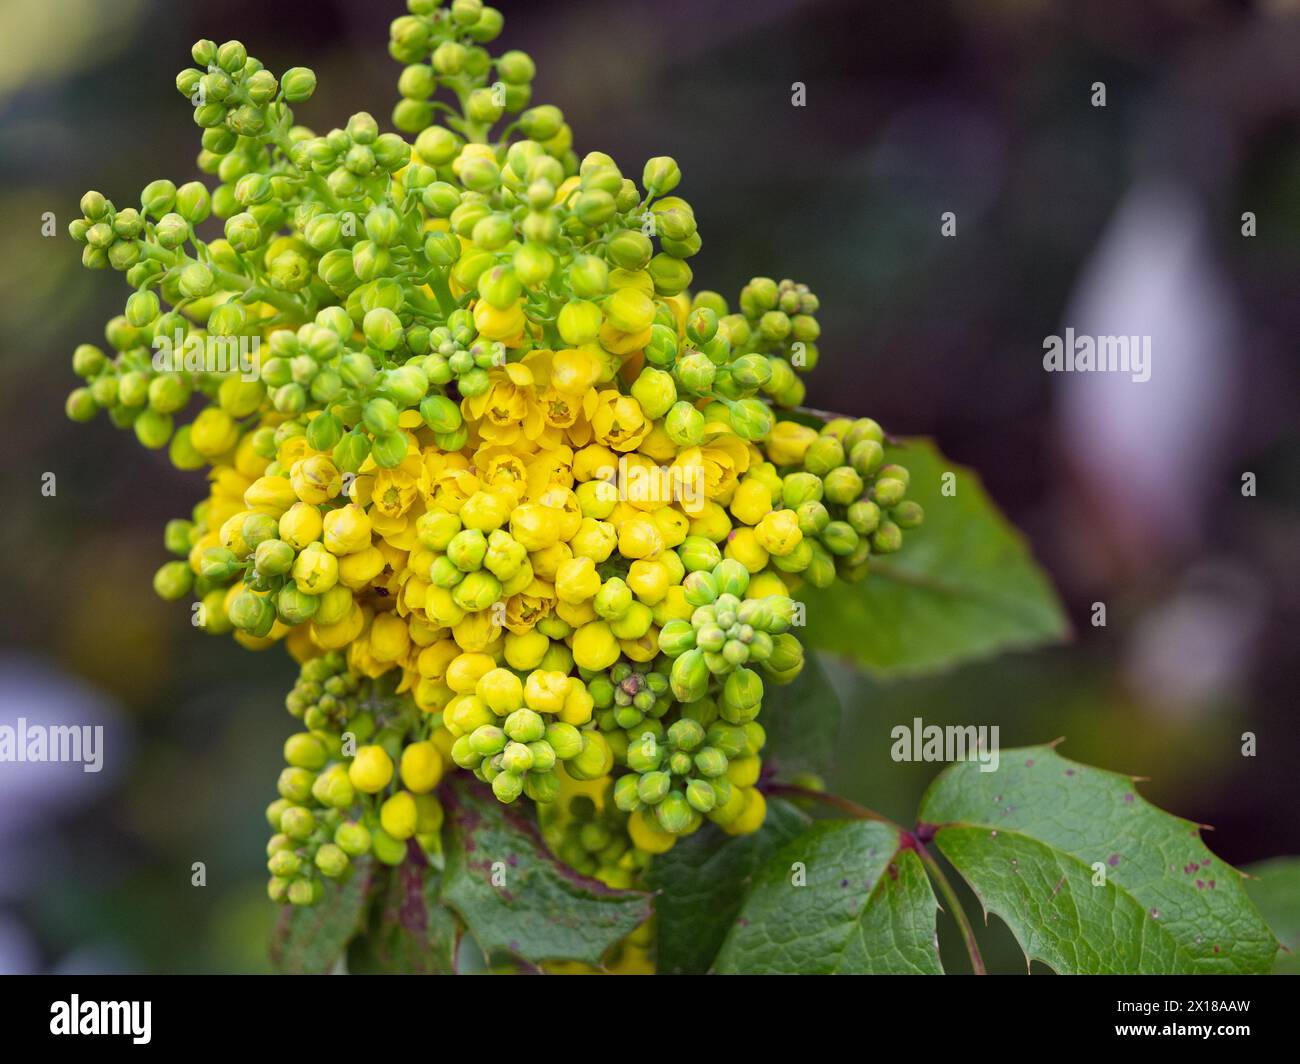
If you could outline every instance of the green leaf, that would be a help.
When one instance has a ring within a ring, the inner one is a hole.
[[[1213,855],[1202,842],[1198,825],[1155,808],[1137,794],[1132,778],[1067,761],[1048,746],[1002,751],[997,771],[983,772],[974,761],[952,765],[935,780],[921,802],[920,821],[935,828],[935,845],[969,883],[984,907],[1006,921],[1025,953],[1062,973],[1260,973],[1270,969],[1277,943],[1247,895],[1241,874]]]
[[[764,750],[764,760],[784,781],[801,772],[825,773],[834,760],[843,712],[839,697],[816,654],[808,653],[803,671],[792,683],[784,685],[765,683],[762,718],[767,740]]]
[[[762,869],[716,960],[715,971],[724,974],[943,974],[937,947],[935,918],[937,902],[916,851],[901,848],[897,828],[875,821],[820,821],[776,852]],[[806,871],[806,886],[794,885],[795,864],[800,861]]]
[[[427,865],[409,859],[400,866],[385,870],[377,891],[380,897],[366,934],[355,939],[348,958],[348,971],[353,974],[455,974],[460,928],[454,914],[440,903],[441,874]]]
[[[1259,909],[1266,922],[1288,952],[1279,950],[1273,969],[1274,974],[1300,974],[1300,857],[1276,858],[1243,868],[1248,877],[1245,881],[1246,891]]]
[[[487,957],[506,952],[532,964],[547,960],[575,960],[598,966],[606,951],[651,916],[650,896],[642,892],[612,890],[598,881],[581,876],[549,854],[535,826],[520,810],[502,805],[483,786],[457,780],[444,797],[450,829],[441,899],[458,913]]]
[[[973,472],[945,459],[930,440],[914,439],[886,449],[886,461],[904,464],[910,471],[909,495],[925,508],[924,525],[906,533],[900,553],[871,559],[870,573],[860,586],[838,582],[827,590],[800,589],[807,608],[807,639],[812,646],[849,655],[876,677],[925,674],[1013,649],[1025,649],[1061,641],[1069,636],[1069,624],[1048,578],[1033,560],[1026,540],[1000,513]],[[943,494],[944,476],[953,473],[955,492]]]
[[[272,964],[277,971],[290,974],[322,974],[330,972],[343,956],[348,944],[361,929],[374,878],[373,862],[367,857],[355,861],[350,877],[342,884],[326,884],[324,899],[316,905],[303,907],[286,907],[276,925],[270,952]]]
[[[799,835],[809,825],[809,817],[787,802],[772,799],[767,806],[767,819],[756,833],[731,838],[712,825],[681,840],[671,849],[653,860],[648,875],[649,886],[656,891],[656,969],[663,974],[700,974],[706,972],[740,910],[751,879],[777,848]]]

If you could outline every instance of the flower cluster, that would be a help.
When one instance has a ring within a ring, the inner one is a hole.
[[[152,181],[132,208],[90,191],[70,229],[87,266],[122,271],[133,292],[105,332],[111,354],[89,343],[76,349],[69,416],[88,421],[100,410],[183,469],[207,470],[209,494],[164,533],[173,559],[154,578],[160,596],[197,601],[196,624],[255,649],[282,643],[302,667],[287,707],[305,729],[287,741],[269,855],[271,897],[308,904],[361,853],[399,864],[413,845],[435,851],[442,810],[432,792],[453,766],[474,773],[501,799],[566,809],[555,847],[574,867],[622,886],[634,882],[649,858],[710,820],[737,834],[762,824],[760,712],[765,684],[790,682],[803,666],[796,589],[864,576],[870,555],[899,549],[903,531],[922,521],[902,467],[885,463],[884,435],[875,421],[837,419],[815,429],[796,412],[818,348],[817,298],[803,285],[756,276],[732,305],[715,292],[689,290],[701,237],[672,158],[650,159],[637,182],[599,151],[578,156],[560,110],[530,104],[533,63],[523,52],[488,53],[502,17],[476,0],[409,0],[410,13],[393,22],[390,52],[404,64],[391,134],[364,112],[322,135],[295,123],[290,105],[310,98],[316,78],[300,67],[275,78],[237,42],[200,41],[176,82],[203,131],[198,166],[212,181]],[[602,800],[556,803],[579,786]],[[432,99],[445,89],[460,107]]]

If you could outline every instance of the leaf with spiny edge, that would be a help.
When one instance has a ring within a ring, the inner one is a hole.
[[[1047,746],[1002,751],[996,771],[983,772],[978,762],[959,763],[946,769],[927,790],[919,810],[924,832],[969,884],[985,908],[1006,922],[1029,960],[1039,960],[1058,972],[1075,974],[1260,973],[1270,969],[1278,943],[1246,893],[1241,874],[1212,854],[1202,842],[1198,825],[1155,808],[1138,794],[1130,777],[1071,762]]]

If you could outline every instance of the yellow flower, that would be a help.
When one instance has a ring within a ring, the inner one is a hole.
[[[756,537],[761,546],[771,554],[779,556],[784,556],[792,553],[802,540],[803,534],[799,527],[796,513],[789,509],[773,510],[765,515],[755,528]]]
[[[372,623],[369,638],[371,652],[376,659],[387,662],[393,662],[405,657],[410,645],[409,633],[406,622],[392,613],[381,613],[376,615]]]
[[[740,482],[731,500],[729,508],[732,514],[747,525],[756,525],[772,508],[772,495],[767,485],[753,477]]]
[[[774,464],[781,466],[802,464],[805,455],[809,447],[818,437],[818,432],[814,428],[791,421],[777,420],[765,444],[768,456]]]
[[[618,659],[620,647],[608,624],[602,621],[594,621],[581,627],[574,633],[572,648],[575,662],[583,668],[595,671],[600,671],[611,667]]]
[[[332,460],[324,455],[314,455],[295,462],[290,471],[290,481],[297,496],[302,501],[316,504],[323,503],[338,495],[342,488],[342,479]]]
[[[555,583],[556,595],[562,603],[581,603],[592,598],[600,588],[602,581],[591,558],[573,558],[564,562],[558,567]]]
[[[418,478],[405,468],[404,465],[393,469],[381,469],[376,476],[371,491],[371,501],[374,508],[386,516],[394,518],[400,517],[408,511],[419,496]]]
[[[531,387],[533,383],[533,374],[523,363],[508,363],[504,366],[493,368],[489,373],[489,387],[483,394],[461,400],[462,412],[466,419],[478,422],[477,428],[484,439],[501,444],[510,444],[520,435],[522,424],[529,411]]]
[[[320,537],[323,527],[322,515],[316,506],[303,502],[297,502],[281,515],[278,525],[279,536],[296,550],[300,550]]]
[[[558,671],[546,671],[538,669],[530,672],[524,684],[523,695],[524,703],[536,712],[557,713],[563,708],[570,691],[570,677]]]
[[[595,408],[590,418],[593,434],[596,440],[616,451],[624,452],[635,450],[649,433],[652,423],[646,419],[639,403],[632,397],[623,395],[615,389],[608,389],[598,393]]]
[[[298,501],[294,486],[289,479],[273,476],[264,476],[252,483],[244,493],[244,502],[249,509],[267,513],[278,518]]]
[[[530,631],[537,623],[550,615],[555,602],[554,587],[540,580],[534,580],[527,589],[507,599],[504,620],[505,627],[510,631],[519,634]]]
[[[521,340],[526,321],[521,303],[503,310],[493,307],[485,301],[479,299],[474,307],[473,313],[475,326],[481,336],[488,340],[505,342],[507,346],[516,346]]]
[[[342,556],[360,551],[371,545],[371,521],[366,511],[356,504],[349,504],[343,507],[326,513],[323,519],[323,543],[325,548],[335,555]]]

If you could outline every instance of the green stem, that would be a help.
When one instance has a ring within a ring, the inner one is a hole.
[[[428,283],[437,300],[440,307],[445,315],[449,315],[458,309],[458,304],[452,294],[449,286],[447,273],[436,271],[430,279]]]
[[[906,830],[884,815],[841,796],[788,784],[769,783],[762,785],[761,789],[768,794],[798,799],[816,801],[839,810],[856,819],[872,820],[884,823],[902,832]]]
[[[952,916],[960,929],[972,966],[973,973],[977,975],[986,975],[987,971],[981,955],[972,925],[952,885],[936,859],[919,839],[915,839],[915,849],[923,864],[943,895]]]

